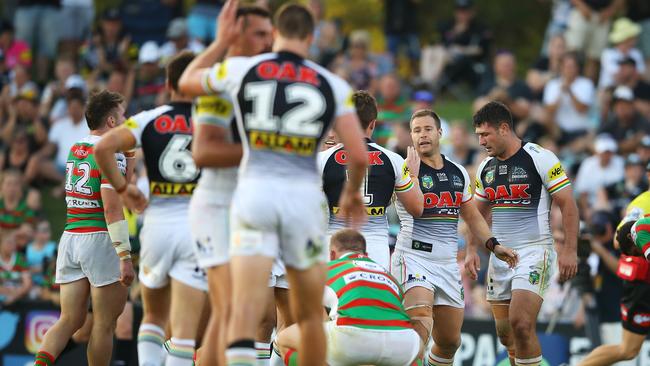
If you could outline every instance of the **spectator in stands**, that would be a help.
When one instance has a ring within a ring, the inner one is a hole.
[[[650,122],[641,115],[635,108],[634,103],[635,99],[632,89],[626,86],[618,86],[613,93],[612,110],[613,112],[611,116],[601,127],[599,133],[607,133],[613,137],[617,142],[619,152],[623,154],[634,152],[644,136],[650,133]]]
[[[615,76],[619,69],[619,62],[627,57],[631,57],[635,60],[637,69],[642,75],[645,71],[645,65],[642,53],[636,47],[637,37],[641,31],[641,27],[635,23],[626,18],[619,18],[614,24],[611,32],[609,38],[613,46],[604,50],[601,57],[601,70],[599,80],[599,89],[603,90],[614,85],[615,81]]]
[[[650,163],[650,135],[647,135],[642,138],[640,143],[637,148],[636,152],[644,165]]]
[[[450,148],[446,156],[451,160],[460,164],[465,167],[472,165],[475,163],[477,155],[477,149],[473,144],[468,133],[467,129],[463,123],[454,123],[451,128],[450,133]]]
[[[40,106],[40,114],[44,117],[48,117],[50,123],[61,116],[56,114],[62,108],[56,104],[65,98],[66,86],[66,82],[72,75],[76,73],[76,68],[74,59],[69,57],[59,57],[56,62],[54,72],[56,78],[48,83],[43,90]],[[53,117],[51,112],[55,112]]]
[[[3,172],[2,177],[2,183],[0,187],[0,192],[2,196],[0,199],[0,232],[13,231],[17,229],[24,223],[34,224],[35,220],[35,213],[34,208],[30,206],[29,202],[24,190],[24,185],[23,176],[19,171],[13,170],[8,170]]]
[[[547,54],[541,57],[533,64],[532,68],[527,71],[526,82],[532,93],[535,100],[542,100],[545,86],[551,80],[560,76],[560,65],[562,56],[566,53],[566,44],[563,35],[559,34],[552,37],[549,41],[548,50]]]
[[[322,66],[329,68],[332,63],[335,59],[341,48],[341,39],[337,25],[331,21],[323,21],[318,33],[315,34],[314,40],[310,49],[310,58]]]
[[[105,84],[105,87],[108,91],[120,93],[124,98],[124,105],[127,111],[127,115],[129,115],[132,109],[130,107],[135,75],[134,70],[121,68],[114,68],[111,72],[109,77]]]
[[[24,41],[15,38],[14,28],[12,24],[6,21],[0,21],[0,51],[4,56],[5,66],[10,70],[19,64],[28,68],[31,67],[32,61],[32,54],[29,45]]]
[[[16,38],[27,42],[31,47],[32,53],[36,55],[36,80],[44,85],[47,80],[50,60],[53,60],[56,54],[59,39],[61,18],[59,14],[59,9],[61,0],[19,0],[15,15],[14,22],[16,29]]]
[[[554,136],[559,136],[559,145],[567,145],[588,134],[592,128],[589,116],[589,110],[595,99],[595,90],[592,81],[585,77],[580,76],[580,67],[577,53],[570,52],[565,54],[561,57],[560,70],[560,76],[548,82],[544,90],[543,100],[549,120],[548,126]]]
[[[178,18],[171,21],[168,27],[166,35],[169,40],[160,47],[160,55],[164,64],[175,55],[179,52],[187,49],[195,54],[198,54],[203,51],[205,47],[200,41],[190,38],[186,19],[182,18]]]
[[[209,44],[215,37],[215,31],[217,26],[216,21],[224,1],[222,0],[197,0],[190,9],[187,20],[189,33],[191,38],[201,41],[205,44]]]
[[[25,222],[21,224],[17,230],[15,230],[14,234],[17,250],[21,253],[25,254],[28,244],[33,241],[34,237],[35,229],[34,225],[37,220],[34,220],[30,222]]]
[[[624,180],[605,186],[598,207],[607,207],[620,218],[627,206],[634,198],[648,189],[648,184],[645,178],[645,166],[638,154],[634,153],[628,155],[625,161],[625,165]]]
[[[95,9],[93,0],[61,0],[61,8],[60,13],[61,21],[59,25],[60,39],[59,52],[72,54],[76,55],[81,42],[84,41],[91,30],[91,26],[93,22]]]
[[[23,130],[28,134],[30,154],[36,151],[43,146],[47,138],[47,123],[39,117],[38,102],[38,91],[34,83],[29,82],[19,89],[9,105],[8,118],[2,129],[2,139],[6,145],[9,143],[16,130]]]
[[[441,72],[440,77],[437,81],[437,90],[447,88],[459,82],[467,82],[472,90],[478,86],[481,74],[485,71],[488,56],[490,51],[491,31],[476,19],[473,1],[469,0],[456,0],[453,20],[443,22],[438,29],[441,37],[443,55],[440,59],[443,63],[437,67]]]
[[[642,80],[636,66],[636,62],[633,58],[628,56],[619,61],[619,69],[615,77],[615,83],[617,86],[622,85],[631,88],[634,94],[635,101],[634,102],[636,109],[647,118],[650,118],[650,83]],[[606,107],[610,98],[612,97],[603,99]]]
[[[6,116],[8,112],[9,105],[15,97],[22,93],[33,93],[38,95],[38,87],[31,79],[29,71],[25,66],[19,64],[14,67],[13,71],[10,75],[9,82],[3,88],[0,98],[1,107]]]
[[[138,67],[135,82],[133,100],[135,111],[139,111],[151,109],[163,103],[165,92],[164,87],[165,83],[164,76],[159,64],[160,60],[160,51],[155,42],[149,41],[142,45],[139,52],[138,63]]]
[[[384,7],[385,12],[384,23],[384,29],[386,37],[388,50],[393,57],[394,62],[396,65],[401,47],[405,47],[407,56],[410,61],[411,73],[414,74],[419,70],[420,46],[418,35],[418,6],[419,0],[384,0]]]
[[[353,89],[358,90],[366,90],[373,95],[377,89],[377,68],[371,57],[369,50],[370,44],[370,34],[365,30],[356,30],[351,33],[349,39],[349,47],[344,57],[340,66],[342,68],[346,78],[350,83]]]
[[[14,132],[7,147],[0,156],[0,171],[11,170],[18,170],[25,175],[31,155],[31,153],[29,146],[29,139],[26,130],[22,129]]]
[[[71,147],[77,142],[89,134],[88,126],[85,117],[85,95],[78,89],[74,88],[67,92],[66,98],[68,114],[67,116],[54,122],[49,132],[48,138],[49,143],[42,153],[48,157],[54,155],[54,164],[61,174],[65,174],[66,164]]]
[[[530,102],[532,98],[532,94],[526,83],[518,78],[516,72],[516,62],[515,55],[508,51],[501,51],[494,57],[493,72],[485,76],[478,90],[479,97],[474,103],[474,110],[478,110],[489,101],[500,101],[508,107],[516,121],[527,118],[530,111]]]
[[[93,35],[91,41],[82,50],[82,61],[84,69],[91,74],[91,80],[100,79],[105,80],[108,76],[111,70],[118,65],[125,66],[130,58],[131,44],[131,38],[124,32],[120,11],[115,8],[109,8],[102,15],[97,34]]]
[[[381,77],[379,84],[379,95],[377,99],[378,107],[378,120],[387,123],[402,122],[410,120],[411,110],[409,100],[402,92],[401,82],[397,75],[393,74],[388,74]]]
[[[37,224],[33,241],[28,244],[26,248],[26,258],[27,264],[32,275],[33,282],[37,285],[42,286],[44,283],[45,272],[50,261],[54,258],[57,247],[56,243],[51,240],[50,224],[46,221],[42,221]]]
[[[581,215],[588,220],[590,216],[591,208],[597,203],[597,195],[600,190],[606,186],[619,182],[624,179],[624,159],[616,154],[617,148],[617,143],[611,136],[604,134],[597,137],[594,144],[595,155],[586,158],[581,164],[575,179],[575,190],[578,195],[578,203]]]
[[[640,25],[643,29],[639,35],[638,44],[637,44],[645,59],[646,66],[646,70],[650,68],[650,2],[643,0],[626,0],[626,17]]]
[[[585,75],[593,81],[596,81],[599,60],[603,51],[607,45],[607,39],[612,17],[622,8],[625,0],[572,0],[574,7],[569,16],[568,24],[568,28],[565,34],[568,48],[569,50],[578,52],[585,55],[586,60],[585,71]]]
[[[10,305],[24,298],[30,291],[32,284],[29,269],[23,254],[17,251],[15,239],[14,235],[10,233],[3,233],[0,242],[0,300],[3,305]]]

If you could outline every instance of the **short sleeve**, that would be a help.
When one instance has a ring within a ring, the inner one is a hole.
[[[225,92],[230,93],[234,91],[241,82],[241,77],[247,70],[250,63],[250,58],[240,57],[232,57],[214,65],[210,69],[206,70],[202,76],[201,83],[205,92],[210,95],[217,94]]]
[[[544,186],[551,195],[556,193],[569,186],[570,186],[570,182],[566,174],[564,169],[559,160],[552,152],[535,145],[534,149],[529,147],[529,153],[532,156]]]
[[[126,176],[126,168],[127,164],[125,155],[122,153],[116,153],[115,156],[117,165],[120,172],[123,176]],[[103,173],[101,174],[100,183],[100,188],[114,189],[113,187]]]
[[[400,155],[396,154],[391,154],[390,157],[394,168],[395,174],[395,183],[394,190],[398,193],[403,192],[407,192],[413,188],[414,184],[411,178],[409,169],[404,159]]]
[[[571,91],[575,96],[577,100],[584,104],[589,105],[593,104],[595,93],[595,89],[593,84],[590,79],[584,78],[579,78],[572,86]]]
[[[349,84],[342,79],[337,77],[333,81],[333,85],[334,95],[336,100],[336,104],[335,117],[339,117],[351,113],[356,113],[354,104],[353,99],[353,91]]]
[[[207,125],[218,126],[226,128],[230,128],[233,116],[233,104],[231,98],[224,93],[206,96],[200,96],[194,100],[192,114],[192,119],[194,123]]]
[[[474,190],[475,195],[477,200],[487,202],[488,200],[487,194],[485,192],[482,180],[482,172],[490,158],[487,158],[480,164],[477,170],[476,175]]]

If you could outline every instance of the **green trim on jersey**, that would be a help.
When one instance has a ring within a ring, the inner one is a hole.
[[[31,223],[35,222],[35,212],[28,207],[27,203],[26,198],[22,198],[19,202],[16,208],[12,210],[6,209],[4,199],[0,199],[0,229],[16,229],[22,224],[26,222]]]
[[[645,216],[640,219],[633,225],[632,230],[632,237],[637,248],[648,258],[648,255],[650,255],[650,216]]]

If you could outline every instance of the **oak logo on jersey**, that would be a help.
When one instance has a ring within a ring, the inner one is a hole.
[[[275,132],[269,132],[253,130],[249,133],[251,144],[251,148],[261,150],[270,150],[306,156],[310,156],[317,150],[317,139],[310,137],[289,136],[281,135]]]
[[[382,151],[367,151],[368,161],[368,165],[384,165],[384,161],[381,159]],[[344,150],[340,150],[335,153],[334,158],[336,162],[340,165],[347,165],[348,161],[348,153]],[[408,173],[408,167],[407,170]]]
[[[258,65],[256,69],[257,75],[262,79],[269,79],[293,82],[303,82],[317,86],[320,85],[320,81],[318,77],[318,73],[314,70],[308,67],[302,65],[297,67],[293,62],[284,62],[280,64],[275,61],[265,61]]]
[[[461,192],[453,192],[444,191],[439,194],[429,192],[424,194],[424,209],[437,208],[453,208],[460,207],[462,201],[463,193]]]
[[[565,173],[561,164],[561,163],[557,162],[548,172],[548,176],[549,180],[553,180],[560,177],[564,175]]]
[[[492,201],[504,199],[509,200],[530,199],[531,195],[527,191],[530,185],[528,184],[512,184],[507,186],[505,185],[499,185],[495,188],[489,187],[485,188],[485,192],[488,197],[490,201]]]
[[[157,132],[161,134],[174,133],[179,133],[192,134],[192,125],[183,114],[173,116],[167,115],[162,115],[156,118],[154,122],[154,128]]]
[[[427,189],[428,190],[432,189],[434,187],[434,183],[432,177],[428,175],[424,175],[421,179],[423,188]]]

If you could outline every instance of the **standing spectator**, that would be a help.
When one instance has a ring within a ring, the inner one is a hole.
[[[105,11],[102,15],[97,34],[93,35],[91,41],[83,48],[81,53],[84,71],[91,73],[90,79],[100,79],[105,80],[112,69],[118,65],[126,65],[129,58],[129,54],[131,47],[131,39],[124,30],[119,9],[111,8]]]
[[[10,70],[19,64],[28,68],[31,67],[32,61],[32,54],[29,45],[25,42],[19,39],[16,39],[13,25],[7,21],[0,21],[0,52],[4,57],[5,66]]]
[[[163,74],[159,64],[160,58],[160,51],[155,42],[151,41],[144,43],[139,51],[138,66],[135,82],[133,100],[135,112],[151,109],[162,103],[161,95],[164,96],[164,90],[165,82]]]
[[[192,39],[196,39],[201,41],[205,44],[209,44],[215,37],[216,21],[222,6],[223,0],[197,0],[190,10],[187,18],[189,34]]]
[[[627,8],[626,13],[627,18],[635,22],[641,26],[642,30],[639,35],[638,46],[644,56],[646,65],[646,70],[650,69],[650,2],[646,0],[627,0],[626,3]]]
[[[67,57],[59,57],[56,62],[54,72],[55,79],[50,81],[43,90],[40,106],[40,114],[44,117],[50,117],[48,121],[52,122],[57,118],[53,118],[50,114],[53,110],[61,108],[57,104],[60,100],[65,98],[66,89],[65,84],[69,77],[76,73],[76,68],[74,59]]]
[[[590,216],[591,209],[597,201],[597,195],[600,190],[605,187],[623,180],[624,176],[624,159],[616,154],[617,148],[616,141],[609,135],[604,134],[598,136],[595,141],[594,148],[596,154],[585,159],[580,166],[575,181],[575,190],[579,197],[578,202],[581,213],[587,220]]]
[[[56,243],[51,240],[50,224],[46,221],[42,221],[37,225],[34,240],[27,245],[26,252],[26,261],[32,275],[33,282],[37,285],[43,285],[45,273],[49,262],[52,261],[55,255],[57,247]]]
[[[500,51],[494,58],[493,73],[487,73],[478,89],[479,98],[474,103],[474,110],[478,110],[489,101],[498,101],[506,105],[511,112],[515,120],[518,121],[528,117],[530,110],[530,102],[532,98],[532,94],[525,82],[519,79],[516,74],[516,62],[515,55],[508,51]]]
[[[2,181],[0,193],[2,194],[0,201],[0,231],[5,232],[10,232],[16,230],[24,223],[34,224],[35,220],[35,213],[33,209],[29,207],[28,200],[24,192],[24,186],[23,177],[20,172],[13,170],[9,170],[2,173]]]
[[[412,75],[419,70],[418,64],[420,57],[420,45],[418,35],[418,27],[417,20],[419,0],[385,0],[384,7],[385,12],[384,17],[384,28],[388,45],[388,49],[392,56],[395,64],[397,64],[400,48],[401,46],[405,46],[410,63]]]
[[[92,23],[94,19],[94,0],[61,0],[61,9],[60,11],[61,21],[59,25],[60,37],[60,53],[76,55],[81,42],[85,39],[90,32]]]
[[[19,0],[14,20],[14,24],[16,28],[16,38],[27,42],[36,56],[36,80],[43,84],[47,81],[48,72],[50,62],[55,56],[59,39],[59,31],[61,18],[59,14],[60,0]]]
[[[619,152],[623,154],[627,154],[634,151],[641,141],[644,136],[650,133],[650,122],[646,119],[635,109],[634,102],[634,95],[632,89],[626,86],[618,86],[613,94],[612,109],[613,113],[609,120],[601,126],[599,133],[608,133],[617,141]]]
[[[550,42],[553,37],[564,34],[566,30],[572,8],[571,0],[551,0],[552,5],[551,10],[551,19],[550,19],[546,29],[543,43],[541,53],[544,56],[548,56],[550,49]]]
[[[61,174],[65,174],[66,164],[71,147],[90,133],[84,113],[85,109],[85,98],[83,93],[78,89],[71,89],[67,94],[66,98],[68,114],[67,116],[54,122],[48,136],[49,143],[42,153],[46,156],[50,156],[56,152],[54,159],[55,166]]]
[[[643,74],[645,71],[645,65],[642,53],[636,47],[637,37],[641,31],[641,27],[635,23],[626,18],[619,18],[615,22],[609,38],[613,46],[604,50],[601,57],[601,69],[599,81],[599,89],[603,89],[614,86],[615,76],[619,69],[619,62],[627,57],[631,57],[635,60],[638,71]]]
[[[592,128],[588,113],[595,99],[595,90],[592,81],[585,77],[580,76],[580,67],[577,53],[570,52],[562,55],[560,67],[560,77],[549,81],[545,87],[543,100],[550,122],[549,126],[553,130],[559,129],[559,145],[566,145],[588,134]]]
[[[371,94],[375,94],[377,87],[377,82],[376,80],[377,70],[376,66],[372,60],[369,50],[370,44],[370,34],[364,30],[357,30],[352,32],[349,38],[349,47],[343,61],[342,67],[346,78],[349,82],[354,90],[366,90]]]
[[[584,54],[586,58],[585,75],[593,81],[596,81],[599,60],[603,51],[607,45],[607,37],[612,18],[624,4],[624,0],[571,0],[574,6],[569,16],[568,27],[566,34],[567,45],[569,50],[576,51]]]
[[[186,19],[182,18],[175,19],[169,24],[166,35],[169,40],[160,47],[160,55],[165,65],[169,59],[170,59],[178,53],[184,50],[188,50],[197,55],[204,50],[204,46],[200,41],[190,38]]]
[[[532,68],[527,71],[526,82],[532,93],[535,100],[542,100],[544,89],[547,83],[560,75],[560,65],[562,56],[566,53],[566,44],[562,34],[550,37],[547,54],[541,57],[533,64]]]
[[[10,305],[22,299],[28,294],[32,284],[30,273],[23,254],[17,251],[15,239],[13,234],[5,233],[1,236],[0,249],[0,302],[4,305]]]

